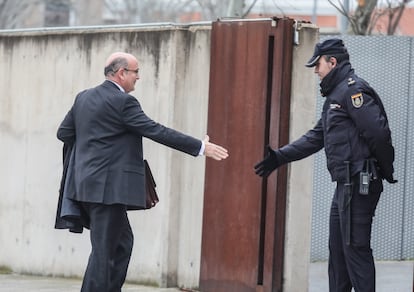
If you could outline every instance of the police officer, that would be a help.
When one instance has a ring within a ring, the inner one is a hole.
[[[278,167],[289,162],[302,159],[324,148],[327,159],[327,165],[332,181],[336,182],[336,188],[332,201],[330,213],[329,236],[329,292],[350,292],[353,287],[356,292],[375,292],[375,267],[370,243],[372,219],[383,188],[382,179],[395,183],[393,176],[394,149],[392,145],[391,134],[386,113],[378,95],[368,83],[355,74],[350,62],[348,52],[342,40],[334,38],[326,40],[316,45],[313,55],[305,66],[312,67],[320,79],[320,91],[325,100],[320,119],[314,127],[297,140],[276,150],[269,148],[266,157],[255,166],[255,173],[265,178]]]

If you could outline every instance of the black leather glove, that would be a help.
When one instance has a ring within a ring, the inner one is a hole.
[[[281,164],[278,159],[277,156],[276,152],[268,146],[267,148],[268,152],[265,158],[265,159],[258,163],[254,166],[255,172],[258,175],[262,177],[266,177],[270,175],[274,170],[280,166],[281,166]]]
[[[393,176],[394,170],[393,166],[392,161],[388,161],[388,162],[380,164],[379,162],[379,171],[381,175],[381,177],[385,179],[388,183],[393,184],[398,182],[399,181],[395,180]]]
[[[382,178],[384,178],[388,183],[393,184],[398,182],[398,181],[394,179],[393,175],[394,171],[393,162],[394,164],[395,155],[395,151],[390,139],[389,143],[381,143],[375,147],[375,156],[377,159],[378,164],[380,173]]]
[[[399,180],[395,180],[392,174],[390,177],[385,177],[386,181],[391,184],[397,183],[398,181]]]

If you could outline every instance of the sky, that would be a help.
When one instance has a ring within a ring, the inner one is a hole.
[[[336,9],[326,0],[258,0],[253,11],[274,11],[278,13],[295,14],[305,14],[310,15],[314,10],[314,5],[316,5],[316,9],[318,14],[331,13],[335,13]],[[353,8],[356,2],[355,0],[349,0],[350,9]],[[254,1],[250,0],[245,3],[250,3]],[[334,3],[338,3],[338,0],[334,0]]]
[[[298,14],[309,14],[313,12],[314,6],[316,4],[317,13],[320,14],[336,12],[337,10],[326,0],[258,0],[256,4],[255,10],[260,9],[270,9],[273,11],[280,10],[280,13],[285,12],[283,13]],[[354,10],[357,5],[357,0],[348,0],[350,10]],[[339,3],[345,3],[345,0],[333,0],[332,2],[339,6]],[[414,0],[408,5],[410,6],[414,6]],[[252,3],[254,0],[247,0],[246,3]],[[385,0],[378,0],[379,3],[387,1]],[[393,1],[397,2],[396,0]]]

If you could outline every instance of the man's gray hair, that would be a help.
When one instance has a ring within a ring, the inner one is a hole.
[[[104,75],[106,76],[110,75],[113,76],[119,69],[128,67],[128,62],[126,58],[122,57],[117,57],[119,58],[115,58],[109,65],[104,68]]]

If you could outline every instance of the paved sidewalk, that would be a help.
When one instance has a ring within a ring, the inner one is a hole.
[[[413,261],[384,261],[376,263],[376,292],[412,292],[413,278]],[[309,279],[309,288],[308,292],[329,292],[328,279],[328,266],[326,262],[323,263],[312,263],[311,265]]]
[[[81,283],[80,279],[72,279],[45,277],[28,276],[13,274],[0,274],[0,292],[79,292]],[[380,262],[376,264],[377,270],[377,292],[412,292],[413,272],[413,261],[405,261],[403,262]],[[309,288],[308,292],[328,292],[327,263],[312,263],[310,270]],[[123,286],[123,292],[172,292],[187,291],[174,288],[158,288],[129,284]]]
[[[80,292],[81,280],[77,279],[60,278],[50,277],[29,276],[13,274],[0,274],[0,291],[3,292],[70,292]],[[173,288],[158,288],[129,284],[125,284],[122,290],[124,292],[176,292],[181,290]]]

